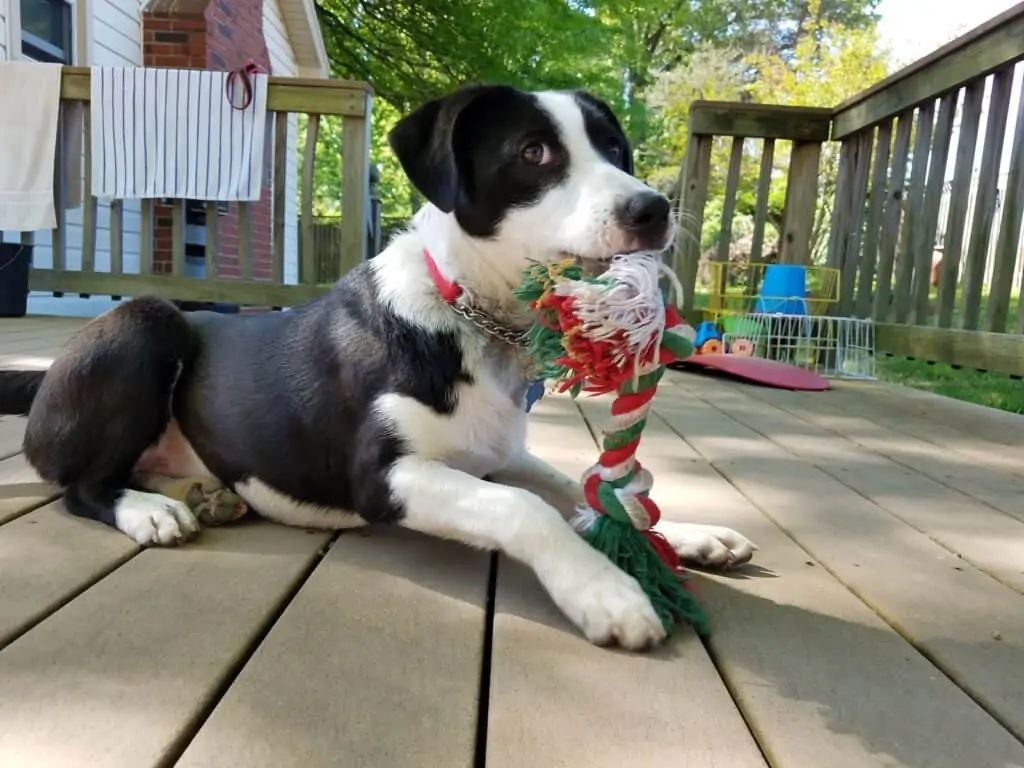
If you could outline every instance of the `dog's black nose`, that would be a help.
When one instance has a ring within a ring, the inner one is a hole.
[[[636,237],[645,248],[661,244],[669,224],[671,209],[668,199],[659,193],[650,191],[640,193],[628,199],[616,212],[620,225]]]

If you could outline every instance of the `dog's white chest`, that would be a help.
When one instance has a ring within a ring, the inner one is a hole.
[[[377,412],[387,418],[412,451],[424,458],[442,461],[453,468],[481,477],[504,467],[511,458],[524,448],[526,428],[526,415],[521,404],[517,404],[510,393],[489,379],[479,379],[472,384],[461,384],[458,389],[458,405],[451,414],[441,414],[410,397],[393,393],[381,396],[377,401]]]

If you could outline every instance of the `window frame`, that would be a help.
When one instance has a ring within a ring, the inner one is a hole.
[[[53,13],[59,15],[61,26],[61,35],[64,39],[64,48],[59,47],[51,42],[41,38],[25,29],[21,16],[21,0],[12,0],[11,5],[17,2],[19,15],[17,31],[21,58],[33,61],[71,65],[75,62],[76,34],[76,12],[75,3],[70,0],[34,0],[38,2],[43,2],[50,6]]]

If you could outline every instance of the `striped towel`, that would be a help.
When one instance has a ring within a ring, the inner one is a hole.
[[[266,74],[253,74],[253,99],[245,110],[234,109],[228,101],[226,89],[228,73],[198,70],[92,67],[91,104],[92,195],[102,198],[179,198],[222,201],[258,201],[264,179],[266,135],[270,125],[266,108],[268,83]]]

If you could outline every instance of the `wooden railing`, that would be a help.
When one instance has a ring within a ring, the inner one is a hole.
[[[371,254],[373,239],[368,157],[372,91],[366,83],[270,77],[267,106],[273,123],[273,155],[269,201],[232,203],[141,200],[114,200],[101,205],[91,194],[91,161],[89,149],[90,71],[83,68],[66,68],[63,73],[61,131],[72,130],[72,121],[81,120],[83,164],[73,162],[79,153],[60,140],[55,171],[55,198],[58,222],[48,239],[24,232],[22,242],[34,245],[34,266],[30,274],[30,289],[64,294],[127,296],[154,294],[177,300],[280,307],[291,306],[319,295],[329,288],[317,279],[311,242],[317,138],[323,120],[342,120],[343,156],[340,173],[342,222],[337,274],[342,274]],[[298,114],[307,114],[304,151],[298,152]],[[262,251],[270,250],[267,259],[254,259],[253,231],[260,233]],[[77,183],[80,202],[73,206],[68,195]],[[189,253],[195,239],[201,240],[200,258]],[[256,227],[256,212],[262,217],[263,229]],[[84,167],[83,178],[75,179],[75,171]],[[49,266],[41,266],[49,252]]]
[[[1024,52],[1024,7],[1024,2],[833,109],[809,111],[763,105],[695,103],[691,108],[688,145],[681,178],[681,226],[677,269],[692,308],[712,145],[716,137],[733,137],[733,155],[726,172],[722,234],[715,259],[728,259],[732,218],[744,140],[763,142],[753,244],[764,239],[764,199],[771,183],[772,153],[779,138],[793,141],[778,260],[808,263],[808,221],[815,209],[819,150],[825,140],[839,158],[825,265],[841,270],[838,314],[875,320],[877,347],[893,353],[1024,376],[1024,307],[1013,308],[1014,293],[1023,291],[1024,255],[1021,234],[1024,211],[1024,100],[1021,96]],[[937,286],[933,286],[933,259],[940,255]]]
[[[762,262],[770,193],[777,141],[791,143],[784,219],[780,227],[779,261],[783,263],[805,263],[808,259],[817,194],[819,162],[822,145],[828,140],[831,110],[701,101],[691,104],[687,150],[680,178],[680,226],[675,253],[675,269],[684,286],[683,309],[687,314],[694,310],[695,287],[701,253],[704,213],[712,170],[711,164],[713,145],[717,137],[731,138],[729,161],[726,176],[720,235],[713,261],[726,262],[729,256],[743,158],[751,143],[760,158],[750,259],[751,264]],[[721,289],[712,289],[712,296],[720,295]],[[715,278],[721,280],[724,272],[718,271]]]

